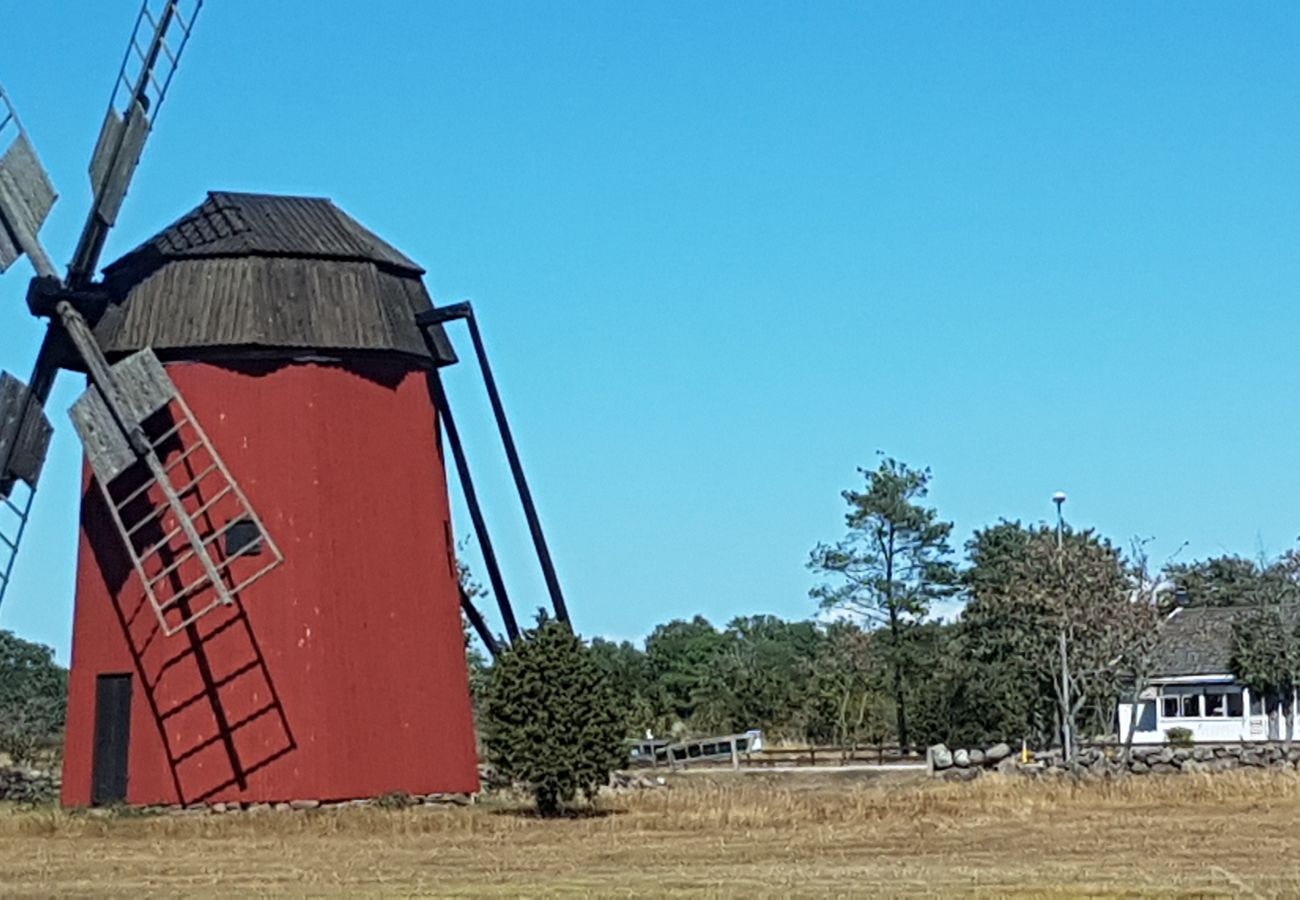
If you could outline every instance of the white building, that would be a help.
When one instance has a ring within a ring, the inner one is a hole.
[[[1133,743],[1165,742],[1170,728],[1185,728],[1192,732],[1192,739],[1199,742],[1231,742],[1270,739],[1269,720],[1261,700],[1251,696],[1249,690],[1237,683],[1230,672],[1233,621],[1248,611],[1240,608],[1189,608],[1177,610],[1161,624],[1157,653],[1156,675],[1138,697],[1137,719]],[[1126,702],[1119,705],[1119,739],[1127,741],[1134,703]]]

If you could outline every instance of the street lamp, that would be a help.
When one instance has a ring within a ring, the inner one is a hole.
[[[1058,550],[1061,549],[1063,541],[1063,518],[1062,507],[1068,496],[1064,492],[1058,491],[1053,495],[1052,500],[1055,503],[1057,512],[1057,540]]]
[[[1070,717],[1070,686],[1066,630],[1063,622],[1058,636],[1061,667],[1061,692],[1062,756],[1067,764],[1072,761],[1073,738]],[[1058,490],[1052,497],[1057,513],[1057,533],[1058,565],[1064,566],[1061,552],[1063,548],[1063,516],[1062,507],[1068,496],[1063,492]]]

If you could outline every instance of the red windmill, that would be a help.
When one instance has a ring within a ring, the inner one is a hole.
[[[212,192],[204,203],[94,277],[102,249],[202,3],[165,0],[156,15],[145,0],[91,165],[94,203],[67,274],[58,275],[36,236],[56,196],[7,97],[0,95],[0,234],[0,271],[26,253],[36,269],[27,304],[51,323],[29,385],[5,373],[0,380],[0,495],[11,518],[0,551],[0,598],[9,580],[51,434],[43,408],[59,367],[89,374],[89,387],[70,412],[86,451],[63,790],[64,804],[322,800],[477,790],[477,770],[459,609],[495,653],[494,636],[458,584],[440,436],[450,445],[509,640],[518,632],[437,370],[457,361],[442,325],[466,319],[558,618],[568,615],[469,305],[435,308],[422,283],[422,268],[324,199]]]

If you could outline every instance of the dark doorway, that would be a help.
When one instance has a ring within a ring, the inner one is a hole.
[[[120,803],[126,800],[132,688],[131,674],[105,674],[97,677],[94,742],[92,774],[92,804],[97,805]]]

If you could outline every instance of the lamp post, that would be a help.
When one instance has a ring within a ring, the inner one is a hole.
[[[1061,697],[1062,741],[1063,759],[1068,764],[1072,759],[1072,729],[1070,719],[1070,689],[1066,630],[1063,615],[1059,639],[1061,671]],[[1056,532],[1058,556],[1058,563],[1062,576],[1062,587],[1064,587],[1063,528],[1063,516],[1062,507],[1068,496],[1059,490],[1052,497],[1057,513],[1057,527]],[[1062,603],[1067,602],[1063,596]]]
[[[1057,545],[1058,551],[1062,549],[1063,543],[1063,518],[1062,507],[1068,496],[1064,492],[1058,491],[1053,495],[1052,500],[1056,506],[1057,516]]]

